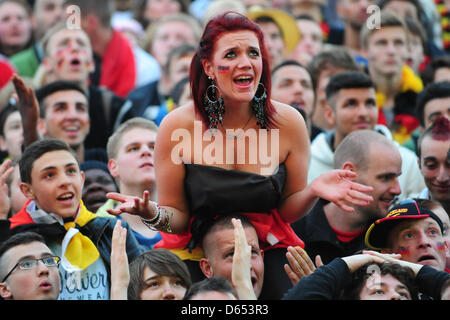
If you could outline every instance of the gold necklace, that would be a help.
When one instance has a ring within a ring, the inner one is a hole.
[[[241,134],[242,133],[236,134],[229,134],[228,135],[227,130],[234,130],[232,129],[225,129],[221,121],[220,124],[222,128],[225,132],[227,138],[231,138],[234,139],[238,138]],[[249,118],[245,124],[242,128],[236,130],[244,130],[249,123],[253,116],[253,114],[251,114]]]

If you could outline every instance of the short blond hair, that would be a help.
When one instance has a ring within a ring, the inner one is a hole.
[[[190,26],[192,30],[196,43],[198,43],[201,37],[202,33],[202,27],[199,21],[194,18],[188,14],[182,13],[176,13],[167,15],[152,23],[146,28],[144,36],[140,44],[141,48],[150,53],[151,48],[156,32],[160,26],[167,22],[176,21],[183,22]]]
[[[409,41],[408,30],[407,26],[403,18],[397,14],[391,11],[388,10],[380,12],[380,28],[376,28],[370,27],[365,22],[363,25],[360,32],[360,41],[362,48],[367,49],[370,36],[381,28],[392,27],[401,27],[404,31],[407,41]]]
[[[140,117],[136,117],[128,120],[121,124],[114,132],[109,138],[106,146],[108,158],[111,159],[115,159],[117,156],[119,143],[120,143],[123,135],[127,132],[133,129],[138,128],[147,129],[151,131],[158,132],[158,126],[151,120],[144,118]]]

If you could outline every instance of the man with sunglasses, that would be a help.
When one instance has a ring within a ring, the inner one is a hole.
[[[14,235],[1,244],[0,251],[0,296],[6,300],[56,300],[60,292],[60,278],[58,268],[60,258],[53,255],[51,251],[47,246],[42,236],[33,232],[22,232]]]

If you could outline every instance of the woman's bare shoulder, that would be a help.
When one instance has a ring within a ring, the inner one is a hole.
[[[275,108],[276,114],[275,118],[281,127],[287,126],[305,126],[305,122],[300,112],[293,107],[283,103],[276,101],[272,100],[272,103]]]
[[[184,128],[188,129],[193,126],[193,124],[197,117],[195,108],[193,102],[190,102],[186,104],[175,109],[166,115],[163,119],[160,125],[160,128],[170,127],[171,128]]]

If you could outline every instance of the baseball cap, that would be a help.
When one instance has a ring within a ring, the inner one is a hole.
[[[296,23],[295,19],[288,13],[278,9],[273,9],[251,8],[247,14],[248,18],[254,21],[261,17],[268,17],[275,21],[275,22],[279,27],[282,32],[283,40],[285,44],[286,52],[291,52],[296,46],[301,37],[300,32]]]
[[[422,219],[430,217],[437,222],[442,232],[444,228],[442,222],[438,216],[431,211],[420,206],[417,202],[412,199],[406,199],[391,209],[385,217],[377,220],[370,226],[365,235],[365,244],[370,248],[376,250],[381,250],[382,248],[386,248],[388,236],[392,229],[401,222],[407,219]]]

